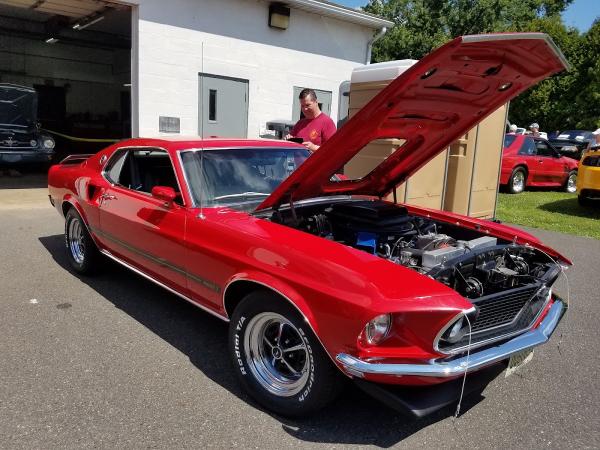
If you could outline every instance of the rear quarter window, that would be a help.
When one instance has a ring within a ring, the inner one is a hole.
[[[523,142],[519,151],[519,155],[524,155],[531,156],[536,154],[536,146],[534,140],[530,137],[526,137]]]
[[[504,139],[504,143],[503,147],[506,148],[510,146],[515,140],[517,136],[515,135],[505,135]]]

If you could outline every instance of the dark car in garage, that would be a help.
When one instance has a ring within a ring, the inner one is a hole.
[[[34,88],[12,84],[0,84],[0,164],[33,163],[49,162],[54,154],[55,141],[52,137],[42,132],[37,121],[37,94]]]

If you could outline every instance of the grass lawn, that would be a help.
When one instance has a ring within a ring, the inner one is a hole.
[[[514,195],[503,193],[499,194],[497,214],[497,218],[504,222],[576,235],[600,239],[600,204],[589,207],[583,207],[578,204],[576,195],[567,193],[547,191],[529,191]]]

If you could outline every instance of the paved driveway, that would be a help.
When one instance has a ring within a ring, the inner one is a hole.
[[[16,190],[0,198],[0,448],[34,448],[141,447],[164,448],[237,447],[285,448],[363,446],[417,448],[600,448],[600,368],[598,355],[600,316],[600,241],[540,231],[534,232],[573,259],[576,265],[569,273],[572,306],[550,344],[536,350],[534,358],[519,374],[495,380],[484,392],[484,397],[466,402],[459,420],[444,411],[420,422],[409,422],[350,385],[335,404],[310,419],[289,421],[263,412],[241,391],[234,378],[226,350],[227,325],[122,268],[107,262],[104,273],[93,278],[79,278],[68,270],[62,240],[62,220],[48,204],[43,190],[24,193],[28,208],[19,208],[5,196],[23,195]]]

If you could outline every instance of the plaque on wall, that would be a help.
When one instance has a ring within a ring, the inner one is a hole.
[[[180,133],[180,117],[175,117],[159,116],[159,132],[170,133]]]

